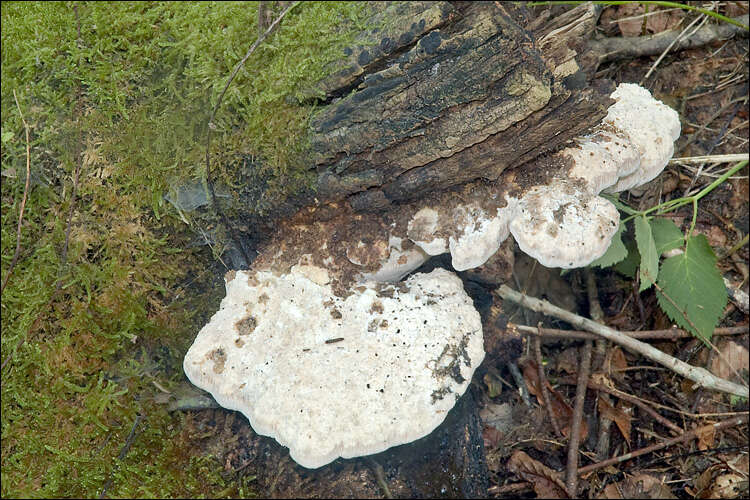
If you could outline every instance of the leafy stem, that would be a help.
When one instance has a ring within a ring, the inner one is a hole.
[[[725,181],[730,177],[748,164],[747,160],[738,163],[699,192],[691,196],[678,198],[664,202],[644,210],[639,211],[628,206],[614,196],[608,196],[608,199],[619,209],[629,215],[622,222],[623,224],[636,217],[641,216],[645,216],[654,212],[662,214],[675,210],[687,204],[693,204],[693,215],[690,229],[685,238],[689,238],[694,229],[697,217],[698,205],[698,201],[704,197]]]

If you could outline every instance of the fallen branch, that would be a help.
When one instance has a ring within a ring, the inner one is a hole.
[[[514,328],[521,332],[531,334],[536,336],[560,338],[575,339],[596,339],[601,336],[577,330],[567,330],[547,328],[542,328],[508,323],[508,328]],[[619,331],[620,334],[636,339],[657,339],[659,340],[681,338],[693,338],[694,335],[682,329],[676,328],[671,329],[632,331]],[[713,331],[713,336],[722,336],[739,335],[748,333],[748,325],[741,325],[741,326],[717,328]]]
[[[559,438],[563,436],[560,426],[556,418],[550,401],[549,390],[547,386],[547,380],[544,368],[541,350],[541,342],[539,337],[535,337],[533,343],[532,341],[537,366],[539,381],[539,393],[542,397],[543,402],[548,416],[555,431],[556,436]]]
[[[583,410],[589,377],[593,345],[592,340],[586,340],[581,357],[579,368],[575,403],[568,446],[565,486],[571,498],[577,498],[577,493],[578,475],[577,475],[580,438],[583,416]]]
[[[598,64],[620,59],[627,59],[662,54],[670,45],[674,44],[673,50],[681,50],[705,46],[714,42],[728,39],[735,35],[747,36],[747,29],[733,24],[718,24],[705,26],[697,30],[689,36],[677,40],[683,30],[669,30],[651,36],[635,37],[613,37],[600,40],[593,40],[589,42],[589,47],[598,57]],[[748,14],[732,19],[740,24],[748,25]]]
[[[733,427],[747,423],[749,415],[745,414],[740,416],[728,419],[721,422],[695,428],[678,436],[644,448],[616,457],[584,467],[578,469],[578,474],[582,475],[616,464],[620,463],[645,454],[662,449],[681,442],[696,438],[706,432],[715,431],[721,429]]]
[[[497,293],[504,299],[514,302],[538,312],[556,317],[565,321],[579,328],[584,329],[615,342],[632,351],[640,354],[652,360],[693,381],[700,386],[748,398],[750,396],[750,392],[747,386],[743,386],[715,376],[705,369],[692,366],[660,351],[652,346],[622,334],[615,330],[557,307],[545,301],[523,295],[504,284],[497,289]]]
[[[21,231],[24,211],[27,199],[28,192],[30,184],[30,155],[29,126],[25,120],[18,101],[15,89],[13,89],[14,98],[25,130],[26,144],[26,178],[22,201],[20,207],[17,229],[16,240],[16,247],[15,252],[7,273],[0,288],[0,294],[1,296],[16,265],[20,254],[21,238]]]

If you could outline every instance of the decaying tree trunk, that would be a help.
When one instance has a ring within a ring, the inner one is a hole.
[[[581,45],[581,35],[596,22],[591,10],[579,9],[565,19],[556,19],[529,32],[527,14],[508,5],[487,2],[455,5],[447,2],[408,3],[406,12],[398,12],[399,20],[382,38],[379,46],[351,53],[343,71],[324,83],[327,96],[343,95],[354,88],[355,92],[344,99],[333,100],[312,124],[314,159],[319,175],[318,199],[336,200],[347,197],[356,210],[381,209],[393,202],[413,199],[428,191],[442,189],[479,178],[494,180],[506,169],[516,167],[556,147],[586,130],[605,115],[610,89],[607,85],[588,86],[585,71],[576,60],[575,45]]]
[[[345,201],[357,212],[383,211],[395,203],[418,199],[424,195],[482,179],[494,181],[506,170],[522,166],[583,133],[605,115],[613,84],[589,80],[597,58],[584,53],[587,37],[597,21],[598,7],[583,5],[560,16],[532,18],[525,7],[498,2],[411,2],[407,3],[373,2],[373,25],[383,26],[360,36],[371,43],[353,44],[333,74],[309,91],[324,91],[323,108],[311,125],[312,156],[309,167],[317,172],[316,188],[270,208],[262,219],[250,210],[260,189],[249,185],[251,193],[229,203],[236,224],[235,231],[244,232],[250,223],[253,241],[274,230],[277,222],[305,206]]]

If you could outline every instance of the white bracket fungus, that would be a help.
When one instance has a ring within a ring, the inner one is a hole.
[[[437,427],[468,386],[473,373],[484,358],[481,320],[457,275],[441,269],[410,277],[406,282],[393,285],[369,282],[356,287],[348,298],[337,297],[325,280],[326,272],[294,267],[289,274],[277,276],[269,272],[229,272],[226,279],[227,294],[219,310],[201,331],[184,359],[184,369],[192,384],[210,391],[221,406],[243,412],[257,433],[274,437],[281,444],[289,447],[292,458],[305,467],[318,468],[340,457],[349,458],[375,453],[425,436]]]
[[[404,204],[388,213],[354,214],[349,206],[333,203],[323,207],[309,207],[285,223],[253,263],[253,270],[227,273],[227,295],[218,311],[198,335],[183,362],[188,379],[211,393],[220,405],[243,412],[257,433],[271,436],[290,449],[291,456],[303,466],[315,469],[339,457],[349,458],[375,453],[425,436],[438,426],[466,389],[474,371],[484,358],[481,321],[458,276],[442,269],[412,276],[404,283],[388,284],[415,270],[432,255],[450,252],[455,270],[465,270],[484,265],[512,232],[520,248],[545,266],[569,268],[587,265],[605,252],[620,222],[616,207],[597,194],[633,188],[654,178],[667,164],[680,131],[678,115],[635,84],[621,84],[611,96],[616,101],[599,127],[575,144],[525,169],[506,170],[497,181],[471,183],[458,190],[432,194],[427,201]]]
[[[446,245],[451,254],[454,268],[460,271],[480,266],[497,250],[510,231],[522,250],[547,267],[575,268],[587,265],[605,253],[619,224],[619,213],[611,203],[597,195],[603,191],[613,193],[641,185],[653,179],[663,170],[674,151],[674,142],[680,135],[679,116],[675,111],[652,97],[648,90],[634,84],[620,84],[610,97],[616,101],[600,125],[589,135],[577,140],[575,145],[562,150],[547,160],[547,166],[568,165],[542,183],[526,185],[520,195],[512,195],[506,190],[501,196],[506,204],[488,211],[469,204],[460,204],[450,207],[425,207],[415,214],[408,225],[408,236],[428,254],[444,253]],[[515,183],[515,172],[502,175],[496,185]],[[443,213],[453,213],[445,222],[439,217]]]

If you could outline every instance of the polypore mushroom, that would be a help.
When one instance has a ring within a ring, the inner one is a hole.
[[[369,281],[354,288],[348,298],[334,295],[325,270],[309,266],[294,266],[288,274],[237,271],[228,273],[226,280],[227,294],[220,309],[198,335],[184,359],[184,369],[192,384],[211,392],[221,406],[243,412],[257,433],[274,437],[281,444],[289,447],[291,458],[307,468],[317,468],[339,457],[348,458],[371,454],[423,437],[437,427],[467,388],[474,371],[484,358],[481,321],[458,276],[439,268],[428,274],[417,274],[394,286]]]
[[[539,168],[551,172],[544,181],[527,183],[514,192],[506,186],[519,183],[514,172],[507,172],[495,183],[501,195],[493,194],[499,200],[488,208],[481,208],[476,202],[424,208],[415,213],[408,226],[408,236],[427,253],[433,255],[450,250],[455,270],[465,270],[482,265],[499,247],[510,231],[522,250],[546,266],[569,268],[585,266],[604,254],[618,226],[620,216],[612,203],[596,195],[603,191],[616,192],[638,186],[654,178],[664,167],[673,153],[673,143],[680,134],[679,117],[675,111],[653,98],[648,91],[634,84],[622,84],[610,95],[615,102],[602,122],[592,133],[547,159]],[[450,212],[451,217],[441,216]]]
[[[421,265],[430,256],[450,251],[454,268],[460,271],[484,265],[511,232],[522,250],[546,266],[570,268],[587,265],[605,252],[620,220],[616,208],[597,193],[631,188],[655,177],[669,159],[680,130],[677,114],[636,85],[623,84],[611,95],[616,101],[601,125],[574,145],[539,161],[537,175],[507,170],[497,181],[473,183],[464,190],[435,194],[427,207],[415,201],[381,214],[353,214],[349,207],[331,204],[326,208],[309,207],[291,218],[258,256],[251,271],[229,272],[226,279],[227,295],[211,320],[201,331],[184,359],[184,370],[194,384],[211,392],[220,405],[245,413],[256,432],[275,437],[299,464],[313,469],[338,458],[371,454],[423,437],[439,425],[467,387],[473,373],[484,357],[481,319],[457,276],[442,269],[409,277],[405,283],[391,284]]]

